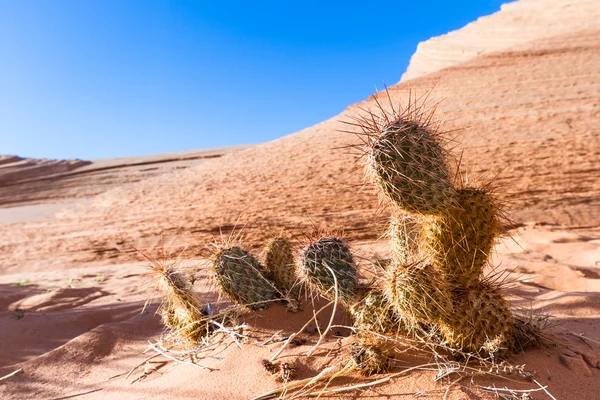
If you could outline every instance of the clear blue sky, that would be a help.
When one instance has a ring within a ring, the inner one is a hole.
[[[159,153],[269,141],[320,122],[341,112],[345,107],[370,95],[377,88],[398,82],[419,42],[461,27],[481,16],[496,12],[504,1],[481,0],[425,1],[262,1],[44,0],[0,0],[0,153],[33,157],[90,159]]]

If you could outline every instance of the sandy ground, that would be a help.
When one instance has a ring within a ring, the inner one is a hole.
[[[260,359],[271,355],[281,347],[281,342],[262,344],[273,335],[284,338],[297,331],[309,318],[313,305],[306,303],[304,312],[297,314],[286,313],[284,305],[277,304],[266,310],[246,316],[248,338],[241,349],[226,339],[212,354],[219,358],[205,358],[201,364],[215,370],[211,371],[188,365],[176,365],[157,358],[157,363],[144,365],[143,361],[153,353],[144,353],[149,341],[155,341],[163,331],[153,305],[142,312],[148,292],[147,262],[8,274],[0,277],[2,308],[0,329],[3,345],[0,351],[0,375],[22,368],[25,372],[0,387],[3,398],[64,398],[77,395],[83,398],[218,398],[249,399],[279,385],[259,364]],[[558,399],[593,399],[598,386],[600,351],[600,273],[600,229],[569,232],[551,227],[526,226],[511,240],[505,240],[497,246],[494,264],[506,267],[517,281],[508,291],[514,307],[552,314],[561,324],[554,328],[556,343],[548,347],[515,355],[509,361],[515,365],[522,365]],[[419,371],[363,391],[355,391],[347,398],[356,398],[359,394],[371,398],[414,398],[420,393],[423,398],[441,398],[448,387],[448,382],[434,382],[437,371]],[[317,356],[308,357],[304,354],[318,340],[315,332],[301,336],[308,342],[285,351],[285,360],[295,360],[299,367],[298,379],[316,375],[329,350],[340,347],[335,336],[329,339]],[[512,380],[483,378],[472,382],[468,380],[450,390],[451,398],[495,398],[478,386],[489,386],[531,389],[537,385],[509,375]],[[355,245],[357,253],[377,249],[384,255],[384,243],[362,242]],[[413,356],[400,356],[397,366],[414,365],[432,360],[418,360]],[[352,375],[336,384],[363,383],[374,379]],[[217,293],[203,289],[206,301],[216,301]],[[343,344],[349,340],[347,330],[337,332]],[[126,379],[124,375],[141,362],[141,367]],[[319,320],[322,329],[329,320],[327,316]],[[341,314],[336,323],[348,323]],[[547,398],[539,392],[533,398]],[[330,365],[340,361],[333,356]],[[205,280],[197,285],[205,287]]]
[[[142,362],[154,353],[143,351],[163,333],[154,303],[143,309],[151,293],[146,263],[138,250],[158,254],[159,250],[176,251],[187,247],[185,258],[205,264],[206,246],[217,236],[242,231],[245,245],[254,250],[282,229],[299,238],[315,225],[344,230],[354,249],[366,257],[386,254],[385,242],[380,240],[389,213],[363,179],[361,164],[346,146],[359,143],[347,122],[385,98],[376,96],[349,107],[342,115],[276,141],[256,146],[144,157],[86,162],[0,158],[0,338],[0,377],[22,368],[20,374],[0,382],[0,397],[43,399],[76,398],[152,398],[249,399],[280,385],[259,364],[261,358],[274,354],[282,343],[268,338],[282,339],[299,329],[312,315],[313,304],[306,303],[302,313],[290,314],[279,304],[245,317],[247,337],[241,349],[226,336],[201,363],[209,369],[171,362],[161,357]],[[545,23],[545,33],[497,52],[490,52],[389,88],[392,101],[405,103],[410,93],[423,94],[432,89],[431,101],[441,101],[436,114],[448,130],[461,129],[456,154],[463,153],[462,168],[473,182],[494,182],[516,227],[512,238],[497,245],[492,264],[516,282],[507,290],[513,307],[552,314],[557,325],[552,329],[554,341],[547,347],[512,356],[511,365],[524,365],[531,378],[482,376],[472,381],[434,380],[439,371],[418,371],[345,395],[349,398],[498,398],[482,386],[539,389],[538,382],[558,399],[592,399],[597,397],[600,353],[600,135],[600,29],[591,23],[554,31]],[[307,342],[287,349],[283,356],[298,363],[298,379],[314,376],[326,367],[342,362],[349,332],[340,328],[312,358],[304,354],[318,340],[313,328],[302,336]],[[396,360],[395,372],[431,360],[406,354]],[[202,278],[197,287],[207,301],[220,303],[208,277]],[[373,381],[354,374],[334,382],[333,387]],[[530,393],[534,399],[552,398],[540,390]],[[511,7],[511,30],[518,18]],[[336,321],[345,324],[343,311]],[[319,319],[321,328],[329,318]]]

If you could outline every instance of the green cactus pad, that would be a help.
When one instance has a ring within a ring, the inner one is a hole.
[[[378,289],[370,289],[365,296],[353,304],[349,309],[350,314],[353,318],[354,322],[354,326],[359,334],[372,332],[382,334],[398,333],[403,330],[401,317],[395,311],[382,291]]]
[[[399,207],[409,212],[420,214],[432,214],[443,210],[453,203],[455,194],[446,160],[446,153],[442,147],[436,134],[414,122],[406,120],[399,120],[384,127],[379,137],[372,145],[370,153],[367,158],[367,165],[368,171],[381,193]]]
[[[476,286],[483,276],[483,271],[495,241],[501,229],[501,225],[497,205],[489,193],[482,189],[464,188],[457,191],[457,205],[447,209],[442,213],[424,218],[421,242],[420,246],[423,252],[443,273],[447,274],[450,282],[460,288]]]
[[[337,280],[337,287],[339,298],[347,303],[351,302],[357,284],[356,269],[352,254],[347,246],[341,239],[333,237],[324,237],[307,246],[302,253],[301,266],[303,272],[306,276],[310,285],[318,290],[323,296],[333,300],[335,296],[335,280]]]
[[[416,328],[424,324],[433,324],[443,320],[452,313],[451,289],[449,284],[443,275],[432,266],[424,262],[405,265],[394,265],[386,271],[384,282],[384,292],[389,302],[393,306],[395,311],[409,327]]]
[[[299,291],[295,269],[293,250],[291,243],[286,239],[282,237],[278,237],[269,241],[263,249],[263,262],[268,274],[273,280],[278,290],[284,295],[297,295]]]
[[[268,307],[268,302],[275,297],[276,291],[274,284],[267,279],[268,274],[264,267],[251,255],[246,251],[236,246],[228,248],[221,249],[214,257],[212,262],[217,282],[223,292],[227,294],[231,299],[239,305],[247,307],[254,310]]]
[[[454,313],[446,319],[442,329],[447,345],[451,348],[464,352],[476,353],[485,356],[502,356],[512,348],[513,329],[514,323],[508,302],[503,297],[499,290],[488,284],[481,283],[475,287],[454,294]]]
[[[398,264],[407,264],[412,263],[421,259],[419,244],[419,238],[421,227],[418,220],[415,216],[401,210],[394,210],[391,215],[387,233],[389,240],[392,257]]]

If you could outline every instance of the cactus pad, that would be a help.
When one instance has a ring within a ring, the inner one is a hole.
[[[194,344],[209,333],[208,319],[201,306],[201,302],[196,293],[193,292],[191,283],[178,271],[174,268],[156,263],[151,268],[151,274],[154,276],[161,294],[162,300],[158,312],[161,316],[163,324],[175,334]]]
[[[294,295],[298,294],[297,277],[296,278],[293,250],[291,243],[286,239],[282,237],[278,237],[269,241],[265,246],[263,250],[263,263],[269,275],[273,280],[278,290],[285,295]]]
[[[309,245],[303,250],[301,264],[303,273],[305,274],[310,285],[317,289],[322,295],[330,299],[334,299],[335,295],[335,280],[337,280],[337,288],[340,299],[348,303],[351,302],[357,284],[356,269],[352,254],[347,246],[341,239],[333,237],[324,237]]]
[[[380,345],[367,343],[363,341],[358,342],[353,344],[351,352],[351,357],[356,363],[356,369],[364,375],[369,376],[374,374],[388,372],[390,368],[391,364],[390,360],[384,348]]]
[[[453,203],[455,193],[446,160],[446,153],[442,147],[437,135],[431,132],[427,127],[423,127],[416,122],[400,119],[384,127],[378,139],[373,142],[370,153],[367,158],[367,165],[368,171],[381,193],[398,206],[407,211],[419,214],[432,214],[443,210]]]
[[[507,302],[503,297],[498,289],[488,284],[481,283],[477,286],[464,291],[455,293],[454,298],[454,305],[455,313],[445,320],[446,324],[441,328],[449,347],[465,352],[477,353],[486,356],[501,355],[511,349],[514,323],[511,311]]]
[[[452,314],[451,292],[450,287],[444,276],[429,264],[421,262],[407,265],[395,265],[387,270],[384,282],[384,292],[389,302],[408,327],[414,328],[423,324],[435,323],[445,319],[447,315]]]
[[[240,305],[254,310],[268,307],[268,301],[272,300],[275,296],[276,290],[274,284],[267,279],[267,273],[264,267],[256,261],[254,257],[246,251],[238,247],[233,247],[221,249],[213,258],[213,266],[217,282],[223,292],[229,295],[233,301]]]
[[[423,251],[441,271],[447,274],[451,283],[463,288],[476,286],[482,277],[484,268],[495,241],[501,229],[501,225],[498,214],[498,208],[491,195],[482,189],[464,188],[457,191],[457,206],[449,208],[442,213],[424,218],[421,245]]]
[[[381,334],[397,333],[402,330],[402,323],[401,318],[394,310],[393,306],[391,305],[382,291],[378,289],[371,289],[365,296],[350,307],[349,311],[354,320],[354,326],[359,334],[363,332],[366,333],[373,332]]]
[[[387,235],[389,239],[391,252],[394,260],[401,264],[406,264],[414,262],[420,259],[419,240],[419,236],[421,227],[417,218],[409,213],[395,209],[392,213],[388,227]]]

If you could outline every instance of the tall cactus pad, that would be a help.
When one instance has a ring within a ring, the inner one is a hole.
[[[217,282],[223,292],[239,305],[247,307],[254,310],[268,307],[268,302],[275,297],[276,290],[274,284],[267,279],[267,272],[264,267],[257,262],[248,252],[236,246],[228,248],[221,249],[214,257],[212,262]]]
[[[453,203],[455,193],[446,160],[446,154],[437,136],[426,128],[413,121],[400,119],[384,127],[378,139],[374,141],[367,159],[367,165],[369,172],[382,194],[398,206],[407,211],[419,214],[432,214],[443,210]]]
[[[364,297],[352,305],[349,309],[350,313],[354,320],[354,326],[357,330],[358,334],[365,333],[367,334],[371,332],[382,334],[398,333],[403,330],[401,317],[396,312],[382,291],[378,289],[371,289]]]
[[[392,213],[387,233],[389,240],[391,252],[394,260],[401,264],[408,264],[417,261],[421,259],[419,247],[419,238],[421,227],[416,217],[406,212],[395,209]]]
[[[437,215],[427,216],[424,220],[421,248],[440,270],[448,275],[450,282],[462,288],[476,286],[482,277],[484,268],[495,241],[501,229],[498,208],[492,196],[483,189],[465,188],[457,191],[457,205],[448,209]]]
[[[278,237],[269,241],[265,246],[263,250],[263,262],[269,275],[273,280],[277,289],[285,295],[294,295],[298,293],[297,276],[296,278],[293,250],[291,243],[286,239],[282,237]]]
[[[192,290],[190,282],[178,271],[174,268],[157,264],[151,267],[151,273],[155,279],[162,298],[162,301],[158,311],[161,316],[164,325],[177,335],[193,343],[197,342],[208,333],[209,329],[207,316],[203,313],[200,301],[197,296]]]
[[[502,355],[512,348],[513,329],[514,321],[508,304],[498,289],[490,285],[482,283],[476,287],[454,295],[454,313],[446,320],[442,330],[448,346],[463,352],[469,352],[487,356]]]
[[[421,262],[407,265],[396,265],[386,271],[386,275],[384,279],[384,291],[388,300],[393,306],[397,314],[401,316],[406,325],[415,328],[423,324],[439,323],[452,313],[451,290],[449,285],[444,276],[429,264]]]
[[[302,255],[301,264],[303,272],[306,276],[310,285],[314,287],[324,296],[333,300],[335,296],[335,282],[337,279],[337,289],[339,298],[347,303],[351,303],[357,283],[356,270],[352,254],[347,246],[341,239],[333,237],[324,237],[304,248]]]

